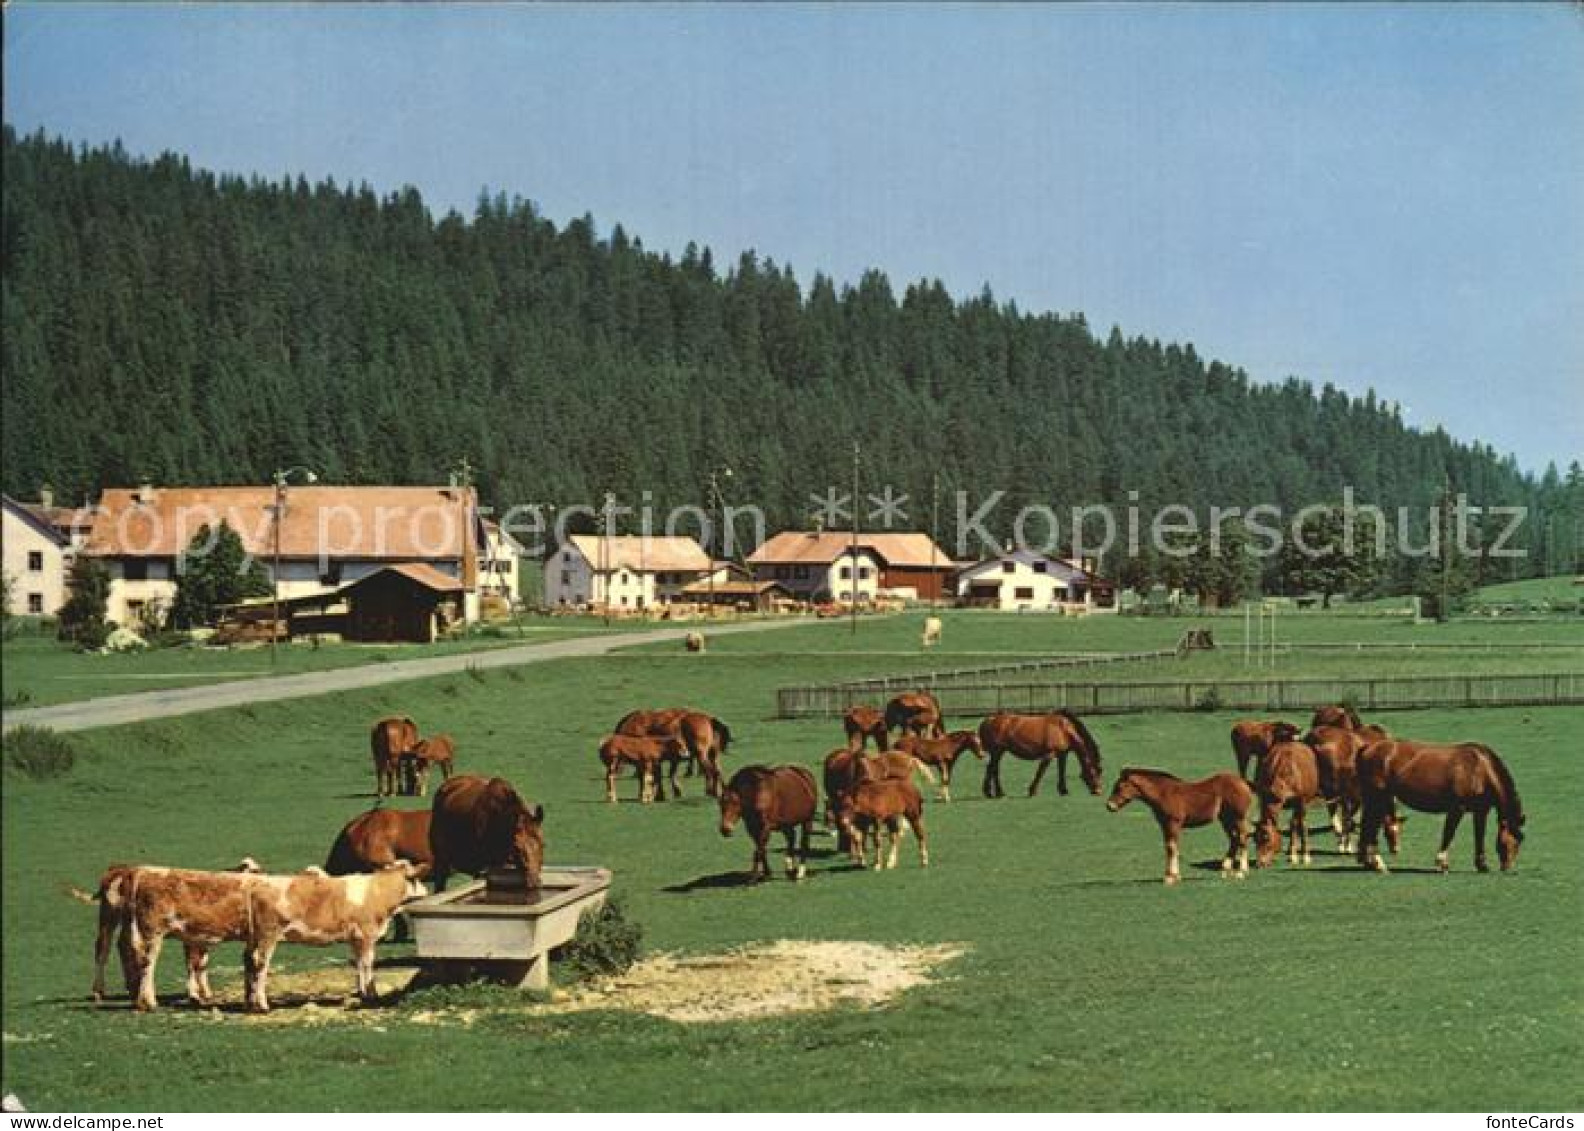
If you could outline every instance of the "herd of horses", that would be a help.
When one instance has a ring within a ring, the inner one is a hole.
[[[842,716],[846,742],[823,759],[824,814],[814,777],[803,765],[748,766],[726,780],[720,764],[731,735],[718,718],[684,708],[632,712],[600,746],[608,801],[615,802],[615,780],[630,765],[639,780],[639,801],[664,800],[663,769],[676,798],[678,765],[698,763],[720,805],[723,835],[742,822],[754,842],[751,877],[769,878],[768,845],[775,832],[784,835],[787,876],[802,878],[816,819],[837,835],[839,845],[859,867],[895,868],[904,830],[913,831],[923,866],[930,860],[918,778],[936,787],[938,800],[950,802],[953,769],[966,752],[985,762],[983,794],[992,799],[1005,796],[1000,767],[1006,754],[1038,764],[1027,792],[1034,797],[1053,762],[1060,794],[1068,794],[1067,758],[1075,755],[1083,785],[1096,796],[1104,785],[1099,745],[1080,717],[1067,710],[1033,714],[993,713],[974,730],[946,731],[939,702],[927,691],[899,694],[883,707],[856,704]],[[1503,871],[1514,866],[1523,837],[1524,816],[1516,786],[1503,760],[1485,745],[1406,741],[1362,720],[1350,706],[1332,705],[1316,710],[1306,731],[1283,720],[1240,720],[1230,732],[1236,770],[1189,782],[1163,770],[1124,767],[1106,803],[1112,813],[1137,800],[1152,811],[1163,835],[1167,885],[1180,883],[1182,830],[1219,823],[1228,838],[1221,874],[1246,878],[1253,841],[1256,867],[1269,867],[1282,849],[1285,814],[1289,865],[1312,864],[1307,815],[1318,806],[1327,808],[1339,851],[1378,871],[1387,871],[1377,843],[1384,834],[1390,853],[1399,851],[1401,819],[1396,806],[1446,815],[1437,867],[1448,870],[1450,845],[1465,814],[1473,818],[1476,869],[1487,871],[1486,832],[1491,813],[1497,817],[1497,854]]]

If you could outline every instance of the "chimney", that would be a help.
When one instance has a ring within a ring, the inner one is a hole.
[[[150,505],[155,501],[156,491],[152,482],[145,479],[141,481],[139,486],[134,494],[134,502],[143,505]]]
[[[54,502],[54,497],[52,488],[48,484],[40,486],[38,494],[40,505],[46,509],[53,508]]]

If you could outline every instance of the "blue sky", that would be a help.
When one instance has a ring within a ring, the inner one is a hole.
[[[604,229],[617,220],[655,249],[707,243],[725,264],[745,248],[848,282],[877,265],[899,286],[926,275],[965,295],[986,284],[1027,310],[1085,311],[1094,326],[1189,342],[1268,381],[1291,374],[1401,401],[1412,423],[1489,441],[1531,469],[1584,456],[1584,17],[1576,6],[711,6],[53,6],[17,3],[5,11],[5,120],[96,144],[116,138],[137,154],[173,149],[212,169],[417,186],[433,207],[469,211],[482,188],[530,197],[558,222],[591,211]]]

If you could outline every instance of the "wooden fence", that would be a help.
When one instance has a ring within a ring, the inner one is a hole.
[[[1346,701],[1365,712],[1418,708],[1584,705],[1584,672],[1525,674],[1468,674],[1397,677],[1227,678],[1121,683],[1027,680],[1015,682],[923,682],[916,677],[904,687],[928,689],[937,696],[947,716],[975,716],[1002,710],[1029,712],[1069,709],[1084,713],[1120,713],[1146,711],[1235,710],[1259,712],[1305,712],[1319,705]],[[777,692],[777,717],[784,719],[839,717],[850,705],[875,699],[879,681],[864,681],[841,685],[780,688]],[[889,680],[898,690],[905,686]]]

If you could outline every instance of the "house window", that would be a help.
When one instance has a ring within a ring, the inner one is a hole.
[[[1048,562],[1041,560],[1033,563],[1033,569],[1036,574],[1046,574]]]
[[[1002,561],[1002,572],[1009,574],[1015,572],[1016,566],[1016,562],[1009,560]]]
[[[858,573],[859,580],[866,580],[870,578],[872,570],[867,567],[860,567]]]
[[[570,564],[572,557],[570,551],[563,551],[562,558],[564,563]]]
[[[36,593],[29,593],[27,596],[27,610],[29,614],[39,615],[44,612],[43,599],[42,594]]]
[[[798,580],[807,580],[809,576],[809,571],[807,566],[793,566],[793,577]]]
[[[29,551],[27,557],[27,567],[30,572],[42,572],[43,568],[43,555],[41,551]]]
[[[840,579],[845,580],[850,579],[852,575],[852,570],[850,566],[843,566],[840,570],[839,575]]]
[[[1032,601],[1034,598],[1034,592],[1032,587],[1016,587],[1014,591],[1014,599],[1021,601]]]
[[[570,584],[570,572],[565,570],[561,571],[561,584],[565,586]]]
[[[327,563],[327,568],[320,576],[320,584],[327,587],[333,587],[341,585],[343,565],[339,562]]]
[[[131,619],[136,620],[140,619],[143,611],[146,606],[146,602],[142,600],[132,600],[127,602],[128,611]]]
[[[143,559],[129,559],[123,562],[122,571],[123,579],[129,581],[142,581],[148,579],[148,562]]]

